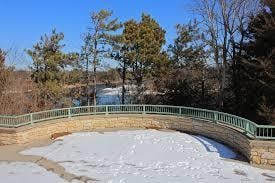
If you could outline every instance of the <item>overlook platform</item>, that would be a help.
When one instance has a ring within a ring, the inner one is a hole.
[[[251,164],[266,165],[275,165],[275,144],[273,130],[274,126],[264,126],[258,125],[248,120],[232,115],[215,111],[201,109],[172,106],[132,105],[115,105],[113,106],[91,106],[71,108],[46,111],[19,116],[11,117],[0,117],[0,144],[4,145],[23,144],[48,138],[57,133],[68,132],[95,131],[95,130],[113,128],[137,128],[170,129],[192,134],[197,134],[205,136],[227,145],[243,155]]]

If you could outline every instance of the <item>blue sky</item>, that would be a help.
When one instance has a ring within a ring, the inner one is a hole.
[[[138,20],[139,20],[142,12],[150,14],[153,18],[157,20],[162,27],[166,30],[166,37],[167,43],[171,43],[175,37],[175,30],[174,26],[178,23],[186,23],[192,19],[191,6],[192,0],[43,0],[0,0],[0,18],[1,22],[0,35],[0,48],[8,49],[13,48],[22,52],[24,49],[31,48],[33,44],[37,42],[42,34],[48,33],[54,28],[64,33],[65,35],[64,43],[66,44],[65,51],[78,51],[82,43],[81,36],[88,28],[90,19],[90,13],[102,9],[112,10],[115,17],[122,21],[125,21],[132,18]],[[26,57],[20,63],[16,63],[18,68],[26,68],[30,63],[30,58]]]

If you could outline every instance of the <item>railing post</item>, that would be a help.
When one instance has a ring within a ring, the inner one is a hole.
[[[257,135],[258,127],[256,126],[254,126],[253,131],[253,135],[255,139]]]
[[[245,133],[248,134],[249,130],[249,122],[246,121],[245,128]]]
[[[182,107],[179,107],[179,116],[182,116]]]
[[[33,114],[31,112],[30,117],[30,122],[32,126],[33,124]]]
[[[109,114],[108,110],[108,106],[106,104],[105,108],[105,112],[107,112],[104,114],[108,115]]]
[[[70,119],[71,115],[71,111],[69,107],[68,109],[68,116]]]
[[[217,123],[218,123],[218,115],[217,111],[214,111],[214,122]]]
[[[143,110],[142,114],[146,114],[145,107],[145,105],[142,105]]]

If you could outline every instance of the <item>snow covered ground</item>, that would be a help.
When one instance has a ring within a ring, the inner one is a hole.
[[[47,170],[33,163],[21,162],[0,162],[0,178],[1,176],[0,182],[3,183],[24,183],[22,182],[29,183],[68,183],[57,175],[47,171]]]
[[[118,87],[111,88],[105,87],[107,88],[102,88],[98,89],[97,98],[98,96],[98,104],[103,105],[117,104],[121,104],[122,86],[118,86]],[[129,104],[133,102],[133,96],[137,94],[135,94],[136,90],[137,90],[135,85],[125,85],[126,92],[125,97],[125,103],[127,103]],[[149,95],[155,94],[154,95],[160,94],[162,93],[155,92],[150,90],[146,90],[144,93],[144,94]]]
[[[259,169],[240,162],[228,160],[227,158],[232,158],[236,156],[234,152],[225,146],[207,138],[199,136],[194,136],[183,133],[152,130],[137,130],[135,131],[125,131],[98,133],[99,132],[76,133],[61,138],[49,146],[26,150],[22,153],[28,155],[39,155],[59,163],[69,172],[79,176],[83,175],[107,183],[141,183],[145,182],[152,183],[161,182],[165,183],[186,182],[202,183],[215,182],[223,183],[240,182],[266,182],[275,181],[275,172],[273,171]],[[39,168],[34,168],[35,172]],[[56,181],[47,181],[51,183]]]
[[[119,104],[121,104],[122,86],[117,86],[119,87],[110,88],[108,87],[99,89],[97,94],[98,98],[98,103],[101,105]],[[133,95],[133,93],[136,87],[133,85],[125,85],[126,92],[127,92],[125,96],[125,101],[126,103],[130,103],[131,101],[131,97],[129,96]]]

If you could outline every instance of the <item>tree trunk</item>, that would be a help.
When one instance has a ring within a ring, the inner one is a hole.
[[[224,106],[224,93],[225,85],[226,77],[227,61],[227,51],[226,47],[227,46],[223,47],[223,59],[222,70],[221,83],[220,98],[219,104],[219,108],[222,110]]]
[[[97,65],[96,67],[97,55],[97,40],[95,39],[94,45],[93,56],[94,54],[93,61],[93,73],[94,71],[93,80],[94,87],[93,94],[93,104],[95,107],[97,103],[96,99],[97,85],[96,70]]]
[[[218,81],[218,85],[217,100],[217,107],[220,108],[222,102],[221,91],[222,86],[221,75],[221,71],[219,63],[219,52],[218,47],[216,42],[216,46],[212,47],[214,48],[214,58],[216,65]]]
[[[89,84],[90,79],[89,70],[89,60],[90,59],[86,58],[86,93],[87,101],[86,101],[88,106],[90,106],[90,99]]]
[[[231,43],[234,44],[233,49],[234,47],[233,52],[234,50],[233,59],[234,66],[233,69],[233,86],[235,98],[235,106],[237,114],[242,115],[243,115],[241,108],[242,108],[241,99],[242,95],[241,94],[241,87],[240,83],[243,81],[241,81],[240,72],[240,63],[243,49],[244,33],[243,31],[241,34],[241,39],[239,43],[239,49],[237,53],[236,52],[236,48],[235,43]]]
[[[122,104],[125,104],[125,95],[126,91],[125,87],[126,73],[126,65],[125,61],[123,61],[123,65],[122,76],[122,102],[121,100]]]
[[[201,90],[201,100],[203,107],[205,103],[205,70],[203,67],[202,75]]]
[[[227,35],[228,31],[226,21],[224,17],[224,34],[223,41],[222,52],[223,50],[222,54],[222,58],[223,62],[222,63],[222,67],[221,67],[222,69],[221,84],[220,96],[219,105],[219,109],[221,109],[222,110],[224,106],[224,93],[226,78],[227,62]]]
[[[97,103],[96,98],[97,85],[97,81],[96,78],[97,80],[96,75],[96,61],[95,60],[93,66],[94,64],[93,73],[94,71],[93,80],[94,85],[93,96],[93,104],[95,107]]]

